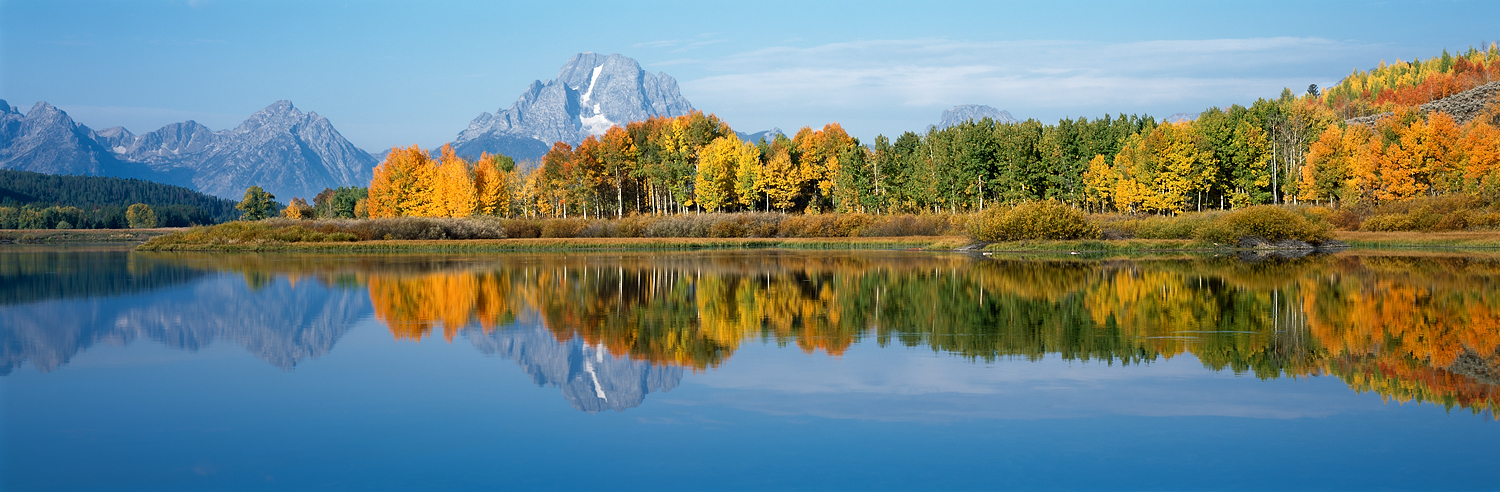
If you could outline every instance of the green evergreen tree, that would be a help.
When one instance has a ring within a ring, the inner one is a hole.
[[[275,197],[258,186],[252,186],[247,189],[243,200],[235,207],[243,212],[243,220],[260,220],[269,217],[273,211],[273,201]]]

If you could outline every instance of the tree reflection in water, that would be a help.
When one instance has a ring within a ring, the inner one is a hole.
[[[598,355],[697,370],[723,365],[744,341],[767,341],[837,356],[859,341],[917,346],[983,361],[1006,357],[1036,359],[1053,353],[1066,359],[1137,363],[1191,353],[1209,368],[1272,378],[1331,374],[1358,391],[1373,391],[1396,401],[1418,401],[1496,413],[1500,386],[1500,261],[1491,258],[1344,254],[1259,262],[1220,258],[1125,260],[995,259],[956,254],[752,251],[657,254],[557,254],[485,256],[216,256],[211,262],[253,277],[266,274],[308,275],[367,287],[376,316],[397,339],[421,340],[441,334],[447,341],[468,330],[475,337],[487,336],[529,314],[557,341],[597,348]]]

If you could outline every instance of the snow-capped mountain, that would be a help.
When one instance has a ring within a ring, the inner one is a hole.
[[[138,178],[190,187],[199,191],[229,199],[240,199],[249,186],[259,186],[285,201],[295,197],[311,198],[325,188],[367,185],[377,160],[349,142],[326,119],[314,112],[303,113],[287,101],[279,101],[254,114],[234,129],[215,132],[193,121],[172,124],[139,136],[119,126],[96,131],[73,121],[65,112],[41,102],[24,116],[0,100],[6,112],[0,116],[0,169],[18,169],[54,174],[84,174]]]
[[[590,345],[577,338],[561,341],[537,319],[523,319],[510,328],[487,331],[475,327],[464,332],[477,349],[487,355],[494,355],[513,360],[539,385],[559,387],[563,395],[575,409],[588,412],[608,410],[622,411],[641,405],[649,393],[670,391],[682,381],[683,369],[677,366],[655,364],[613,354],[603,345]]]
[[[541,157],[553,143],[561,141],[576,145],[590,135],[602,135],[609,127],[647,119],[654,116],[670,117],[685,114],[693,110],[691,103],[681,96],[675,79],[664,73],[651,74],[644,71],[636,60],[617,54],[580,53],[572,57],[560,70],[557,78],[546,82],[534,81],[509,108],[480,114],[457,137],[453,144],[455,151],[464,156],[478,156],[481,152],[500,153],[519,159]]]
[[[956,106],[943,112],[938,128],[948,128],[971,120],[976,122],[986,118],[1001,124],[1019,122],[1008,111],[996,109],[986,105],[977,105],[969,104]]]

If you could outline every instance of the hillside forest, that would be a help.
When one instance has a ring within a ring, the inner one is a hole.
[[[603,218],[639,214],[732,211],[907,213],[937,212],[962,213],[1033,200],[1057,200],[1095,213],[1166,214],[1264,204],[1313,204],[1364,210],[1419,198],[1459,196],[1492,204],[1500,195],[1500,115],[1492,101],[1485,112],[1465,121],[1442,111],[1425,112],[1418,106],[1500,80],[1500,46],[1487,48],[1381,65],[1369,71],[1356,71],[1331,88],[1311,86],[1299,94],[1287,88],[1277,98],[1257,100],[1248,107],[1209,108],[1192,121],[1165,123],[1148,116],[1120,115],[1042,122],[997,123],[988,119],[861,143],[835,123],[760,142],[744,142],[718,117],[697,112],[673,118],[656,118],[614,127],[575,146],[557,142],[539,162],[519,165],[501,155],[465,160],[448,148],[427,151],[417,147],[395,148],[377,168],[357,215],[445,217],[474,216]]]
[[[187,188],[136,179],[96,176],[77,176],[51,175],[26,171],[0,170],[0,229],[119,229],[144,226],[151,227],[182,227],[223,222],[240,217],[234,202],[207,195]],[[151,214],[149,222],[141,220],[147,211]]]

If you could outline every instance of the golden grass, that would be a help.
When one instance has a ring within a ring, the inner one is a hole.
[[[376,240],[353,242],[332,242],[178,245],[161,250],[194,251],[322,251],[326,252],[393,251],[537,251],[560,250],[661,250],[774,248],[795,249],[907,249],[952,250],[973,243],[969,239],[959,236],[904,236],[898,237],[811,238],[547,238],[448,240]]]
[[[183,230],[183,228],[155,228],[151,229],[38,229],[0,230],[0,243],[27,243],[38,244],[61,243],[137,243],[146,241],[152,238]]]
[[[1351,247],[1364,248],[1500,248],[1500,231],[1460,231],[1426,232],[1407,231],[1391,232],[1357,231],[1336,231],[1334,239],[1348,243]]]

